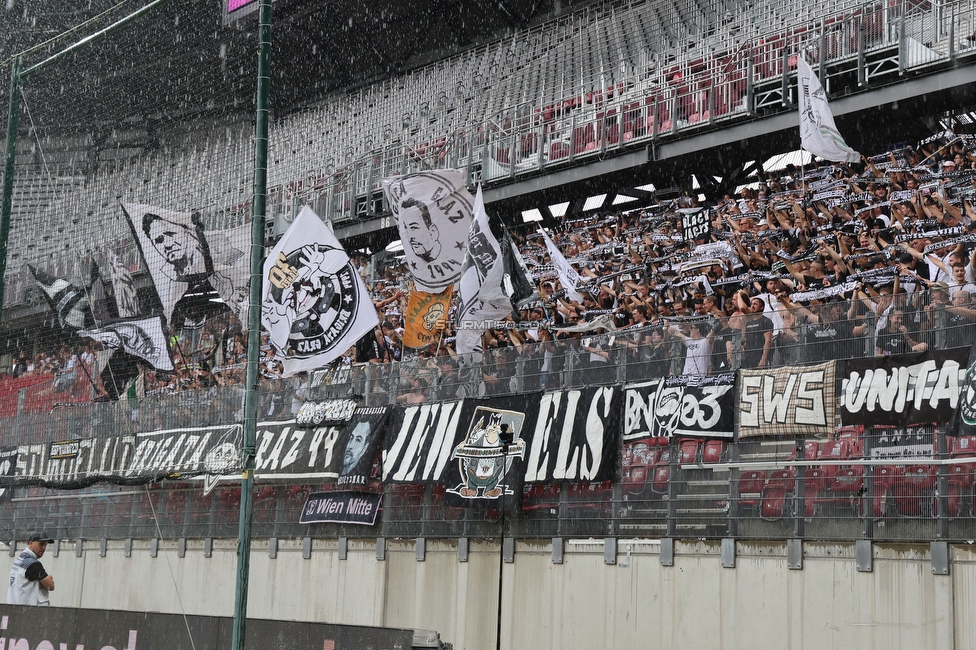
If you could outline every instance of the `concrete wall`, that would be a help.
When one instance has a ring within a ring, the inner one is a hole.
[[[519,542],[514,562],[504,566],[503,648],[720,648],[724,650],[843,649],[976,649],[976,546],[950,546],[950,575],[933,575],[928,545],[874,545],[872,572],[856,571],[853,544],[805,543],[802,570],[788,570],[785,543],[738,543],[735,568],[723,568],[719,542],[676,542],[674,567],[661,567],[659,543],[646,540],[619,540],[615,564],[605,563],[603,540],[567,540],[563,564],[554,564],[549,542]],[[301,540],[280,540],[276,559],[270,558],[266,539],[253,546],[248,615],[263,618],[432,629],[460,650],[490,650],[495,644],[498,545],[490,541],[471,540],[468,562],[459,562],[454,540],[427,540],[425,561],[417,561],[414,540],[388,540],[386,559],[378,562],[373,540],[349,540],[347,559],[339,560],[337,540],[315,540],[311,557],[303,560]],[[161,542],[158,557],[151,557],[149,541],[135,541],[131,557],[125,557],[123,542],[110,542],[105,557],[100,557],[98,541],[86,542],[82,557],[76,557],[74,544],[62,544],[57,558],[51,548],[43,561],[58,585],[51,602],[58,606],[161,611],[232,616],[236,564],[235,541],[215,539],[212,557],[205,558],[201,541],[189,540],[184,558],[178,557],[176,542]]]

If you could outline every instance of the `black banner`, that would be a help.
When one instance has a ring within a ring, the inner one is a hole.
[[[101,481],[122,484],[139,484],[161,479],[236,473],[241,469],[240,451],[242,438],[240,425],[218,426],[149,432],[117,436],[71,440],[66,446],[45,443],[18,446],[15,475],[11,477],[0,476],[0,485],[39,485],[58,488],[79,488]]]
[[[299,425],[294,421],[265,423],[259,424],[256,438],[257,448],[255,463],[255,475],[260,478],[334,480],[345,486],[363,485],[369,482],[370,473],[378,442],[382,435],[390,407],[356,408],[349,423],[308,428]]]
[[[947,434],[954,436],[976,435],[976,342],[970,350],[968,360],[969,366],[962,385],[958,404]]]
[[[622,440],[626,442],[651,437],[683,436],[732,438],[734,431],[734,372],[708,377],[670,377],[624,387],[624,417]]]
[[[961,348],[950,350],[852,360],[846,361],[846,375],[843,381],[841,405],[841,416],[844,424],[880,424],[904,426],[910,423],[927,422],[946,422],[951,419],[958,403],[966,372],[968,349]]]
[[[709,234],[710,230],[709,212],[706,208],[695,213],[682,215],[682,225],[685,241],[692,241],[698,238]]]
[[[459,440],[452,451],[444,480],[447,494],[452,496],[447,501],[462,506],[492,503],[504,495],[520,497],[522,490],[521,472],[529,443],[527,425],[535,420],[539,404],[539,393],[528,396],[465,401],[458,425]],[[513,440],[504,445],[503,438],[506,430]]]
[[[11,477],[15,475],[18,452],[17,447],[0,449],[0,478],[4,478]],[[0,502],[10,499],[10,489],[6,487],[0,487]]]
[[[382,494],[370,492],[349,492],[335,491],[333,492],[316,492],[309,495],[306,500],[300,518],[300,524],[325,523],[342,523],[374,526],[382,498]]]
[[[382,481],[394,483],[414,483],[437,482],[441,480],[457,441],[455,440],[462,409],[462,400],[451,401],[395,408],[384,438]]]
[[[612,479],[619,445],[617,438],[620,428],[622,392],[618,387],[591,387],[586,389],[549,392],[542,395],[537,418],[529,436],[524,478],[526,482],[576,481],[601,481]]]

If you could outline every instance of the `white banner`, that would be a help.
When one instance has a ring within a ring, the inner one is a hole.
[[[475,198],[474,215],[467,238],[467,245],[459,283],[460,310],[458,316],[458,323],[472,323],[475,330],[486,329],[478,324],[485,320],[499,320],[510,314],[512,310],[511,302],[503,291],[504,264],[500,244],[490,229],[484,204],[480,185]]]
[[[547,233],[540,227],[540,232],[543,237],[550,256],[551,262],[556,270],[561,283],[566,292],[566,295],[572,300],[582,303],[583,299],[582,295],[578,292],[577,287],[580,281],[580,275],[569,263],[558,249],[553,241]]]
[[[797,68],[801,146],[805,150],[824,159],[836,162],[859,162],[860,154],[848,146],[837,129],[826,99],[825,92],[819,80],[802,56],[797,58]]]
[[[129,270],[119,257],[111,251],[107,251],[107,257],[110,267],[111,280],[119,318],[131,318],[139,315],[139,303],[133,279]]]
[[[309,206],[305,206],[280,241],[269,253],[264,265],[263,278],[262,325],[270,332],[270,342],[282,364],[284,377],[325,366],[339,357],[379,323],[376,310],[360,277],[338,239]]]
[[[213,274],[210,278],[211,285],[231,311],[235,314],[242,324],[246,324],[249,307],[251,225],[244,225],[239,227],[223,230],[206,232],[206,239],[213,263]]]
[[[395,217],[407,262],[418,290],[428,293],[439,293],[458,280],[461,274],[465,250],[464,246],[471,224],[474,200],[465,183],[466,175],[465,170],[432,170],[385,179],[383,184],[388,202]]]

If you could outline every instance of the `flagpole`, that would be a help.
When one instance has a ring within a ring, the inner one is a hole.
[[[251,263],[248,322],[248,341],[243,433],[241,494],[238,541],[236,589],[232,641],[232,650],[243,650],[245,645],[250,560],[256,437],[256,425],[258,406],[258,367],[261,340],[260,319],[262,296],[267,190],[268,140],[270,97],[272,0],[259,0],[259,32],[255,132],[254,179],[251,231]]]

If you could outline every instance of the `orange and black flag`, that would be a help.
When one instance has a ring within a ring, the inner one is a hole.
[[[448,286],[443,292],[434,294],[415,291],[411,291],[405,316],[405,330],[403,338],[403,346],[411,348],[422,348],[432,343],[436,343],[439,332],[437,326],[439,321],[448,319],[448,311],[452,296],[453,286]]]

